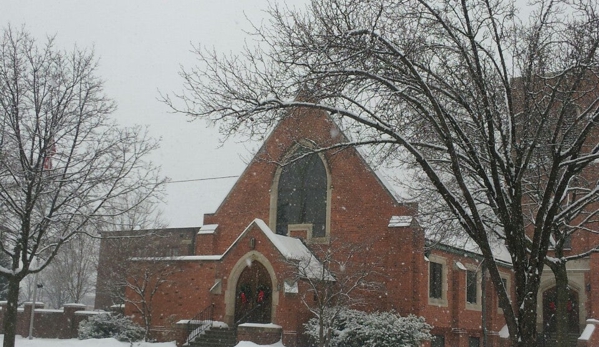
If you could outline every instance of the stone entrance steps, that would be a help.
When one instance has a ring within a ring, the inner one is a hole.
[[[538,346],[541,347],[553,347],[557,345],[556,340],[556,334],[554,333],[550,333],[545,335],[540,334],[539,338],[539,342]],[[576,347],[579,335],[578,333],[571,333],[569,334],[570,340],[569,346],[574,347]]]
[[[192,342],[188,346],[195,347],[234,347],[237,343],[237,337],[236,330],[232,328],[226,328],[212,327],[205,331]]]

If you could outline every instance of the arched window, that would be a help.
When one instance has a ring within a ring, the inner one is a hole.
[[[299,151],[293,156],[298,159],[293,160],[282,168],[279,178],[277,195],[276,232],[282,235],[287,235],[289,225],[300,224],[312,224],[312,238],[321,238],[326,236],[327,187],[327,173],[323,162],[318,154]]]

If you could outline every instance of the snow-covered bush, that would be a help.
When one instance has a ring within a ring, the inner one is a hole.
[[[337,314],[333,320],[330,316],[320,321],[317,317],[311,319],[305,326],[307,335],[319,345],[321,322],[332,322],[330,327],[323,326],[323,333],[327,336],[329,347],[416,347],[420,346],[422,341],[431,338],[430,332],[431,326],[425,323],[424,318],[411,315],[403,317],[394,312],[380,312],[370,313],[344,308],[343,309],[329,310],[327,314]]]
[[[142,340],[144,336],[144,328],[141,327],[132,322],[131,318],[121,315],[99,314],[94,316],[90,316],[87,320],[81,321],[79,325],[78,334],[79,339],[108,338],[114,338],[120,341],[126,341],[130,342]]]

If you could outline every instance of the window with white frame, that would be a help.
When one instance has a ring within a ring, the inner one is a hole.
[[[429,255],[429,286],[428,301],[430,305],[447,306],[447,270],[446,261],[444,258],[434,255]]]
[[[477,271],[467,270],[466,273],[466,299],[467,303],[472,304],[477,304],[478,300],[478,280]]]
[[[470,266],[466,271],[466,296],[466,308],[472,310],[482,310],[481,299],[481,295],[482,291],[481,286],[481,274],[478,268],[474,266]]]
[[[510,296],[510,282],[509,275],[502,273],[500,273],[501,280],[505,289],[507,293],[508,299]],[[499,313],[503,313],[503,309],[502,311],[499,301],[500,300],[497,300],[498,310]]]

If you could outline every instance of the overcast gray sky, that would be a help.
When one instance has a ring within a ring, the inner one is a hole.
[[[157,101],[158,91],[169,92],[181,89],[182,81],[178,76],[179,66],[193,66],[195,57],[190,52],[192,43],[212,47],[223,52],[239,50],[246,39],[251,40],[243,31],[250,27],[246,16],[254,22],[259,22],[264,15],[263,11],[267,6],[267,0],[185,0],[169,1],[141,0],[133,1],[112,0],[92,1],[70,0],[18,1],[0,0],[0,22],[4,29],[9,23],[16,27],[22,26],[41,42],[48,36],[55,35],[59,48],[72,49],[75,44],[83,48],[93,48],[100,61],[99,74],[105,81],[105,92],[118,103],[118,109],[113,116],[124,125],[147,124],[153,136],[162,138],[161,150],[151,159],[162,166],[164,174],[175,181],[235,175],[242,172],[257,144],[246,145],[229,141],[219,149],[219,132],[200,121],[191,122],[182,115],[169,114],[166,106]],[[201,225],[203,213],[214,211],[236,179],[225,179],[168,184],[167,204],[163,207],[165,218],[172,227]],[[293,4],[305,2],[304,0],[290,0]]]

